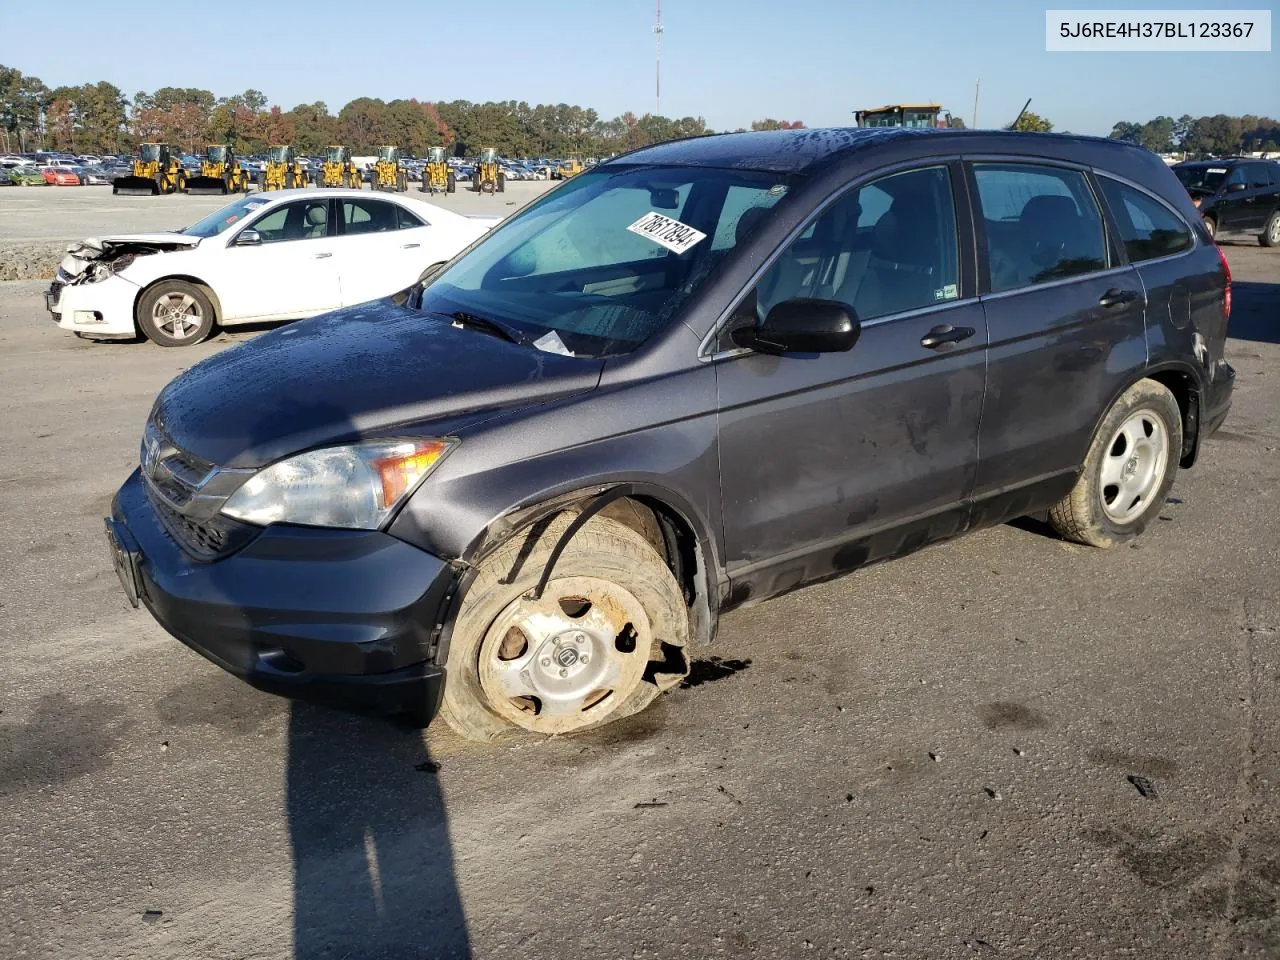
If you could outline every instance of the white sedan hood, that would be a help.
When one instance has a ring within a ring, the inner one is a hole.
[[[201,238],[174,232],[156,232],[85,239],[68,245],[67,254],[59,265],[59,279],[68,282],[81,277],[92,264],[108,264],[118,257],[127,254],[146,254],[194,248],[201,242]]]

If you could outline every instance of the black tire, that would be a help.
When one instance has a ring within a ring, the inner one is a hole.
[[[266,192],[266,176],[265,171],[258,173],[255,179],[256,184],[260,192]]]
[[[1259,241],[1262,246],[1267,247],[1273,247],[1280,246],[1280,210],[1276,210],[1270,217],[1266,223],[1262,232],[1259,236]]]
[[[284,185],[285,189],[292,189],[295,185],[295,178],[292,170],[286,170],[284,177]]]
[[[1203,217],[1204,224],[1209,234],[1210,238],[1216,240],[1218,224],[1215,217],[1211,215],[1208,215]]]
[[[1080,474],[1071,492],[1049,510],[1049,522],[1063,538],[1104,549],[1136,539],[1165,505],[1167,494],[1175,479],[1182,448],[1182,416],[1177,402],[1170,390],[1154,380],[1144,379],[1131,386],[1112,406],[1097,429]],[[1149,482],[1142,484],[1150,468]]]
[[[505,177],[503,173],[499,172],[496,179],[496,192],[501,193],[505,192]]]
[[[200,342],[208,337],[216,325],[215,309],[206,290],[199,286],[182,280],[165,280],[145,290],[138,300],[135,316],[138,327],[147,338],[160,346],[169,347],[187,346]],[[167,329],[158,315],[163,301],[168,300],[175,306],[174,301],[189,298],[190,304],[185,305],[191,318],[195,321],[194,326],[187,326],[188,321],[184,320],[174,324]],[[180,329],[182,333],[178,335],[172,332]]]
[[[625,618],[628,624],[612,638],[634,684],[586,705],[563,720],[539,718],[536,712],[516,709],[515,698],[495,700],[486,693],[481,656],[509,659],[500,654],[512,632],[501,625],[537,583],[551,550],[572,518],[568,513],[558,516],[542,530],[524,531],[482,561],[462,601],[453,625],[447,659],[447,677],[441,713],[450,727],[471,740],[491,741],[520,734],[539,736],[590,729],[637,713],[688,674],[689,622],[681,588],[654,547],[641,534],[613,519],[597,515],[575,534],[558,560],[544,597],[555,605],[557,587],[576,597],[586,578],[612,588],[632,606],[623,613],[620,604],[601,602],[598,610],[615,610],[612,625]],[[577,630],[591,609],[573,613],[560,605],[571,630]],[[607,640],[597,657],[615,655]],[[567,729],[549,729],[541,725],[564,723]],[[533,641],[547,647],[550,639]],[[641,662],[644,671],[636,681]],[[647,636],[648,650],[641,648]],[[630,650],[622,645],[630,638]]]
[[[457,183],[456,175],[452,172],[450,172],[447,177],[447,181],[446,192],[451,194],[456,192]]]

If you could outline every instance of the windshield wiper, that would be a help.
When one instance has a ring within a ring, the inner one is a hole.
[[[492,319],[464,311],[459,310],[448,314],[435,314],[449,319],[452,323],[496,336],[521,346],[530,346],[532,342],[525,334],[511,326]]]

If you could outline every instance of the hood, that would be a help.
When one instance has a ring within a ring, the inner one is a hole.
[[[194,248],[201,242],[201,238],[174,232],[158,232],[85,239],[68,245],[67,254],[59,264],[63,280],[77,278],[84,274],[90,264],[100,261],[109,261],[126,254],[151,253]]]
[[[224,467],[259,467],[302,450],[390,432],[402,425],[416,433],[426,422],[448,418],[455,429],[467,418],[501,408],[595,389],[604,365],[601,360],[563,356],[512,343],[423,314],[408,306],[384,300],[348,308],[280,328],[204,361],[172,381],[157,398],[155,412],[172,443],[198,457]]]

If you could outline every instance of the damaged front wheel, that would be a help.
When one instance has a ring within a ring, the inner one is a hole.
[[[136,315],[139,328],[151,340],[160,346],[173,347],[199,343],[211,333],[214,325],[214,309],[209,296],[201,287],[185,281],[169,280],[160,282],[144,292],[139,300]]]
[[[532,596],[547,558],[573,515],[563,513],[544,529],[518,535],[481,562],[460,607],[450,639],[442,715],[455,730],[472,740],[491,740],[521,730],[540,735],[571,734],[637,713],[688,674],[688,613],[680,587],[655,547],[632,529],[610,518],[594,517],[568,542],[541,597]]]

